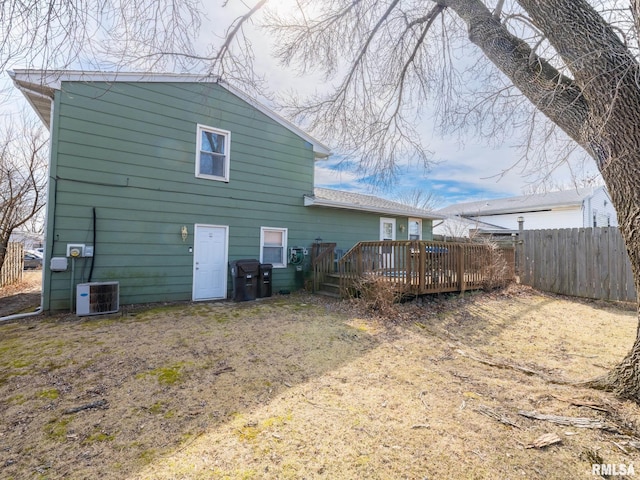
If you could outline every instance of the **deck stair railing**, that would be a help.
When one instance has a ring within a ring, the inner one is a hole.
[[[334,260],[336,243],[315,243],[311,248],[311,260],[313,279],[313,293],[319,292],[327,277],[327,276],[335,272],[335,264]]]

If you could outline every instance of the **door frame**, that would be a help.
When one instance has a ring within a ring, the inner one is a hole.
[[[390,217],[380,217],[379,230],[379,240],[382,241],[384,240],[383,235],[383,224],[386,223],[392,223],[393,225],[393,233],[392,237],[394,238],[390,239],[396,241],[396,218]]]
[[[227,297],[228,285],[228,275],[226,267],[228,265],[229,253],[229,226],[225,225],[203,224],[194,224],[193,238],[192,281],[192,301],[203,301],[219,299],[224,299]],[[202,228],[221,228],[225,230],[225,243],[224,262],[225,266],[223,280],[223,289],[224,293],[222,297],[214,297],[203,299],[195,299],[196,291],[196,261],[198,253],[197,248],[197,231]]]
[[[390,268],[394,268],[394,247],[390,247],[390,250],[385,249],[389,247],[383,247],[381,246],[379,250],[380,256],[380,267],[384,269]],[[391,240],[394,241],[396,240],[396,226],[397,228],[396,218],[388,217],[380,217],[379,232],[380,241],[384,241],[383,234],[383,227],[384,223],[390,223],[393,225],[392,230],[392,236]]]

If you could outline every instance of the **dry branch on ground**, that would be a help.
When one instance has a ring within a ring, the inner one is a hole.
[[[599,419],[595,419],[584,417],[571,417],[548,414],[543,414],[533,411],[518,410],[518,414],[525,417],[533,419],[546,421],[557,424],[579,428],[599,429],[613,433],[623,434],[624,433],[618,425]]]

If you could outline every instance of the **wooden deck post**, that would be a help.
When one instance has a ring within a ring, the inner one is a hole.
[[[405,281],[404,279],[405,284],[408,283],[410,291],[413,292],[415,288],[413,281],[412,256],[411,252],[412,248],[410,243],[406,243],[404,249],[405,247],[405,262],[406,266],[405,271]]]
[[[464,279],[465,271],[465,250],[462,245],[458,245],[457,248],[458,253],[457,258],[457,269],[458,285],[458,289],[461,293],[465,291],[466,286],[465,277]]]
[[[419,265],[419,293],[421,294],[426,292],[426,243],[420,242],[418,243],[419,247],[418,257]]]

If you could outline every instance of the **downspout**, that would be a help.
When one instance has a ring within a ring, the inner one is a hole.
[[[43,307],[44,297],[42,292],[41,297],[40,306],[33,312],[26,313],[20,314],[16,314],[3,317],[0,317],[0,322],[10,321],[29,317],[39,315],[43,312]]]
[[[91,258],[91,264],[90,271],[88,279],[88,282],[91,283],[94,269],[95,256],[96,246],[96,209],[94,206],[92,210],[93,216],[93,221],[92,225],[93,229],[93,254]]]
[[[0,317],[0,323],[15,320],[26,318],[39,315],[43,312],[44,298],[44,286],[45,270],[46,266],[43,261],[41,281],[42,289],[41,287],[40,304],[35,311],[26,313],[9,315],[9,316]],[[54,103],[52,98],[48,96],[32,90],[29,90],[32,93],[47,99],[51,102],[51,107],[49,123],[49,127],[53,126],[54,110]],[[10,75],[14,81],[14,85],[22,91],[28,90],[26,89],[16,83],[10,71]],[[50,155],[52,151],[52,136],[50,135],[49,143]],[[51,159],[50,157],[49,169],[51,165]],[[52,131],[50,127],[48,131]],[[46,231],[46,224],[45,226],[45,233]],[[51,178],[49,172],[49,178]]]

